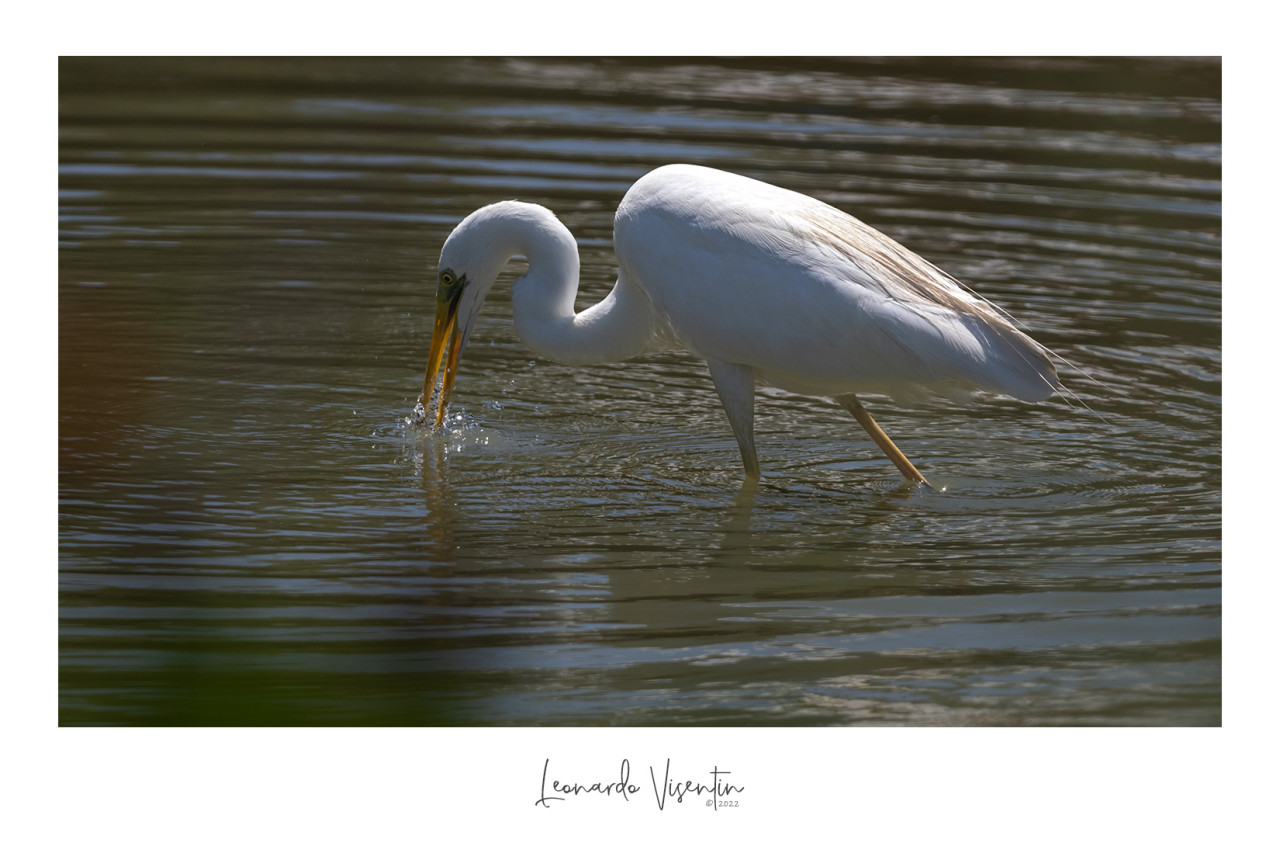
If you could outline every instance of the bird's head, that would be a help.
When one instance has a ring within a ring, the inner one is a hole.
[[[426,408],[442,364],[444,372],[435,425],[439,428],[445,416],[460,358],[485,298],[502,269],[515,250],[500,223],[511,214],[510,206],[524,206],[516,203],[499,203],[479,209],[468,216],[453,230],[443,246],[438,267],[435,319],[422,394],[418,399]]]

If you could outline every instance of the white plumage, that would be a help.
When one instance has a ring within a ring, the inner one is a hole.
[[[928,262],[862,222],[818,200],[745,177],[693,165],[667,165],[644,176],[626,193],[615,215],[614,237],[619,273],[614,289],[601,303],[574,314],[579,265],[574,238],[549,210],[532,204],[503,201],[470,214],[448,238],[441,253],[436,322],[422,398],[427,403],[448,341],[450,346],[436,423],[443,420],[459,358],[485,295],[509,258],[521,254],[529,260],[528,272],[513,285],[513,311],[517,335],[539,355],[570,365],[619,360],[678,345],[706,360],[740,446],[747,476],[759,477],[752,432],[753,386],[761,381],[795,393],[834,397],[856,416],[910,481],[926,481],[870,418],[855,396],[859,391],[900,395],[931,391],[949,395],[985,390],[1031,401],[1044,400],[1061,387],[1045,349],[1013,326],[1000,312]]]

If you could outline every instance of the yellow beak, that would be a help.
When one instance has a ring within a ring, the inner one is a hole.
[[[438,288],[436,314],[423,388],[419,400],[427,410],[447,344],[450,348],[445,365],[443,381],[438,403],[435,428],[439,429],[443,422],[451,395],[461,349],[460,332],[457,323],[457,313],[463,285],[460,281],[446,289],[442,286]]]

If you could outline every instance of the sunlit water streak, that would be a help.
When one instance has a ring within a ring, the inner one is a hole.
[[[1215,63],[1111,60],[636,62],[288,60],[64,60],[60,75],[60,682],[62,723],[950,724],[1214,724],[1220,722],[1220,75]],[[611,215],[626,186],[652,167],[678,159],[723,167],[816,195],[889,232],[996,302],[1069,363],[1061,371],[1074,396],[1035,407],[1005,399],[900,407],[870,396],[867,405],[944,494],[914,493],[833,402],[760,391],[757,430],[764,481],[742,493],[737,449],[702,363],[676,352],[599,368],[568,368],[537,359],[515,340],[502,281],[473,333],[444,432],[410,421],[425,362],[435,257],[452,224],[480,204],[514,196],[553,207],[580,240],[584,271],[580,304],[600,299],[612,284]]]

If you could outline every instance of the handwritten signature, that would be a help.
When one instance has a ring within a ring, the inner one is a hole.
[[[742,793],[746,789],[724,778],[732,773],[714,766],[710,773],[711,783],[671,777],[671,760],[667,758],[661,787],[653,767],[648,767],[654,798],[660,811],[665,810],[667,799],[674,796],[677,804],[683,804],[686,798],[708,795],[705,805],[717,810],[722,807],[737,807],[738,801],[733,795]],[[621,797],[627,802],[643,789],[639,786],[631,783],[631,766],[628,759],[622,759],[617,780],[591,782],[553,779],[548,788],[548,776],[550,769],[550,758],[544,760],[540,796],[534,804],[547,808],[551,807],[550,803],[588,794],[596,794],[608,797]]]

